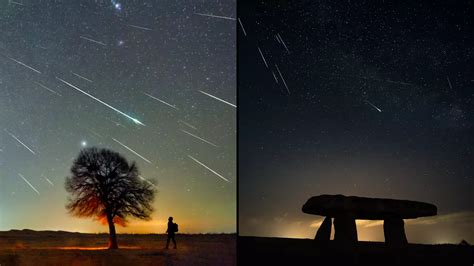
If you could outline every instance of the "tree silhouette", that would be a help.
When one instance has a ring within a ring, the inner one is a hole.
[[[115,227],[116,224],[125,226],[127,222],[126,217],[132,217],[147,220],[151,219],[150,215],[153,211],[151,204],[155,195],[155,190],[152,184],[139,178],[139,172],[134,162],[129,164],[125,158],[118,153],[107,149],[100,149],[93,147],[82,150],[74,161],[71,169],[72,177],[66,177],[65,188],[73,196],[68,198],[68,204],[65,206],[72,215],[80,217],[95,217],[109,225],[109,249],[118,249]]]

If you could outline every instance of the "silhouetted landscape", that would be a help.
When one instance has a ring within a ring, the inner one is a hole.
[[[291,264],[304,265],[312,265],[316,262],[329,263],[339,265],[472,265],[474,261],[474,248],[465,239],[457,245],[451,244],[441,244],[433,245],[408,243],[404,229],[405,219],[411,219],[423,216],[435,216],[437,212],[437,206],[428,203],[405,200],[372,198],[338,195],[320,195],[309,198],[302,208],[303,213],[326,216],[317,231],[314,240],[307,239],[249,237],[239,237],[239,257],[244,265],[256,264],[269,265]],[[383,225],[385,242],[378,242],[358,241],[355,219],[383,220]],[[334,239],[330,240],[331,230],[334,224]]]
[[[155,184],[141,177],[135,162],[130,163],[120,154],[111,150],[94,148],[84,148],[72,164],[70,177],[66,177],[65,188],[69,193],[66,208],[71,215],[82,218],[91,218],[108,226],[110,232],[97,234],[59,231],[12,230],[0,233],[0,265],[143,265],[235,265],[236,234],[177,234],[175,243],[175,235],[178,231],[178,226],[170,216],[168,226],[172,225],[173,229],[168,228],[167,234],[117,234],[115,226],[126,227],[129,218],[149,220],[154,209],[152,205],[157,190]],[[168,249],[166,241],[172,236],[174,246],[172,250]]]
[[[108,249],[108,234],[88,234],[57,231],[11,230],[4,232],[0,232],[0,265],[36,265],[163,265],[236,265],[236,234],[178,234],[177,239],[180,249],[164,249],[166,242],[166,234],[117,234],[121,249],[115,250]]]
[[[474,262],[474,247],[467,245],[443,244],[436,245],[414,244],[408,244],[401,248],[388,248],[385,243],[358,241],[353,253],[340,247],[332,240],[325,244],[309,239],[270,238],[264,237],[254,237],[240,236],[239,241],[238,253],[239,255],[239,262],[243,265],[316,265],[328,263],[332,265],[472,265]]]

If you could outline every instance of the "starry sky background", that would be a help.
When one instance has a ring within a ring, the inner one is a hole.
[[[474,243],[473,149],[474,145],[474,1],[285,1],[259,1],[255,3],[243,3],[238,6],[239,141],[239,234],[244,235],[313,238],[323,217],[304,214],[300,209],[309,197],[321,194],[340,194],[425,201],[438,206],[438,216],[405,221],[408,241],[415,243],[458,243],[463,239]],[[382,221],[357,221],[360,240],[383,241]]]
[[[71,217],[65,209],[67,194],[63,186],[73,160],[82,148],[94,146],[113,149],[138,164],[142,177],[154,180],[158,190],[151,222],[133,221],[127,228],[118,228],[118,232],[164,233],[168,216],[173,216],[183,232],[236,232],[236,108],[200,92],[202,91],[234,104],[236,100],[236,21],[200,15],[195,13],[220,15],[235,18],[235,1],[92,1],[53,1],[0,1],[0,230],[20,229],[59,230],[86,232],[106,232],[107,228],[94,220]],[[141,125],[57,79],[62,79],[146,125]],[[229,181],[224,180],[189,157],[193,157]],[[149,162],[128,150],[117,141],[132,149]],[[20,175],[24,177],[39,193],[35,192]],[[146,93],[169,104],[168,105],[146,95]],[[209,141],[212,145],[187,133]]]

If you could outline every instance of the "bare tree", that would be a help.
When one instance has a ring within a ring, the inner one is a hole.
[[[125,225],[127,222],[126,217],[132,217],[147,220],[151,219],[150,215],[153,211],[152,203],[156,192],[152,184],[139,178],[139,172],[134,162],[129,164],[125,158],[118,153],[107,149],[99,149],[94,147],[83,149],[73,163],[71,170],[72,176],[66,178],[65,188],[73,196],[68,198],[68,204],[65,206],[72,215],[80,217],[95,217],[101,220],[106,220],[109,227],[109,249],[118,249],[116,234],[115,224]]]

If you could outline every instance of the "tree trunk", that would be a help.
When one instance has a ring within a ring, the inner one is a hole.
[[[112,216],[111,215],[107,215],[107,219],[109,227],[109,244],[108,248],[111,249],[118,249],[117,239],[116,234],[115,227]]]

